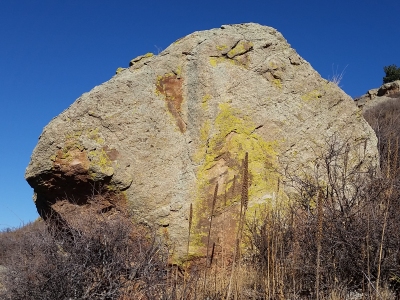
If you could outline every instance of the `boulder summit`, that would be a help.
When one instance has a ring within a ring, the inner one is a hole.
[[[249,197],[248,206],[250,210],[266,204],[287,199],[288,187],[284,186],[283,170],[311,170],[317,152],[323,152],[330,136],[348,144],[351,155],[358,155],[362,151],[364,164],[378,165],[377,141],[375,135],[350,97],[335,84],[324,79],[292,48],[278,31],[270,27],[250,23],[223,26],[217,29],[195,32],[176,41],[158,55],[148,54],[134,58],[126,69],[119,68],[116,75],[106,82],[84,94],[45,127],[34,150],[25,175],[35,194],[35,203],[41,216],[55,215],[66,221],[73,215],[89,209],[90,199],[95,193],[108,193],[99,213],[111,213],[128,207],[138,222],[159,226],[178,254],[186,253],[189,211],[192,203],[193,213],[190,252],[194,254],[204,252],[216,183],[218,187],[215,200],[212,240],[217,243],[235,236],[243,174],[242,162],[248,152]]]

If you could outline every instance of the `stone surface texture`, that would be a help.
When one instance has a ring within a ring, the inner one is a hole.
[[[306,169],[312,166],[316,149],[323,150],[329,137],[336,135],[338,140],[349,143],[353,156],[362,148],[367,164],[377,164],[376,136],[350,97],[335,84],[324,79],[292,48],[278,31],[270,27],[250,23],[223,26],[217,29],[196,32],[176,41],[158,55],[147,54],[132,60],[126,69],[120,68],[114,77],[84,94],[44,128],[26,171],[26,179],[34,189],[36,206],[43,217],[50,212],[68,220],[68,213],[76,214],[75,207],[85,208],[89,203],[87,199],[100,189],[120,194],[118,199],[124,199],[137,221],[158,226],[179,255],[186,253],[189,207],[193,203],[193,220],[190,253],[194,255],[204,252],[215,185],[219,184],[213,221],[212,242],[227,243],[234,238],[241,192],[242,162],[247,151],[249,158],[249,211],[259,205],[285,200],[285,188],[279,188],[281,172],[285,167]],[[110,200],[104,203],[104,211],[118,210],[118,204]]]

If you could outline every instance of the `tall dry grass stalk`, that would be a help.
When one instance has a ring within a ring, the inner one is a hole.
[[[211,211],[209,220],[209,227],[207,239],[206,259],[206,264],[204,270],[204,281],[203,290],[207,289],[206,288],[207,280],[207,272],[209,267],[210,269],[211,265],[211,260],[209,260],[209,255],[210,241],[211,237],[212,223],[214,212],[215,207],[218,193],[218,182],[217,182],[215,187],[214,194],[213,198]]]
[[[392,196],[393,188],[393,184],[391,184],[386,194],[387,202],[385,206],[385,209],[383,225],[381,237],[379,248],[379,255],[377,267],[376,285],[375,287],[376,293],[376,297],[380,296],[379,292],[380,284],[381,268],[383,251],[383,247],[385,235],[385,231],[387,226],[388,220],[388,216],[390,204],[390,200]],[[387,172],[386,176],[387,180],[390,180],[392,176],[393,172],[391,172],[391,160],[390,162],[391,154],[391,139],[389,139],[388,141],[387,168]]]
[[[248,192],[249,175],[248,172],[248,153],[246,152],[244,161],[243,166],[243,177],[242,188],[241,201],[244,208],[242,219],[244,218],[245,212],[247,209],[249,199]]]
[[[237,180],[237,175],[234,175],[232,186],[232,195],[231,193],[232,199],[233,199],[235,195],[236,182]]]
[[[238,255],[237,259],[240,259],[240,246],[242,241],[244,222],[245,224],[245,217],[248,205],[249,198],[248,191],[249,176],[248,171],[248,154],[246,151],[245,158],[243,164],[243,177],[242,181],[241,202],[240,220],[239,225],[239,235],[238,239],[239,245],[238,252],[237,250]]]
[[[232,292],[233,285],[237,286],[235,279],[234,281],[234,276],[236,272],[237,265],[237,261],[240,257],[240,247],[242,239],[243,227],[245,220],[245,213],[247,209],[248,203],[248,152],[246,152],[245,157],[243,161],[242,167],[243,173],[242,181],[241,202],[239,217],[239,221],[237,235],[236,235],[234,252],[233,256],[231,272],[230,277],[226,299],[230,299]]]
[[[334,65],[333,63],[332,66],[332,75],[330,79],[329,77],[329,81],[333,83],[338,86],[341,86],[339,85],[343,78],[348,65],[339,73],[338,70],[338,65],[335,70]]]
[[[321,241],[322,243],[323,226],[323,191],[319,190],[317,198],[317,224],[316,243],[317,247],[316,268],[316,276],[315,287],[316,299],[319,300],[320,298],[319,290],[320,286],[320,275],[321,253],[322,248]]]
[[[193,215],[193,211],[192,202],[190,205],[189,212],[189,216],[188,220],[189,224],[188,229],[188,238],[187,245],[186,258],[184,272],[184,281],[183,292],[183,296],[185,296],[186,288],[187,276],[188,276],[187,272],[189,260],[189,256],[190,240],[191,231]]]
[[[193,207],[191,202],[189,212],[189,216],[188,223],[189,221],[188,231],[188,235],[187,252],[187,258],[189,253],[190,239],[192,225],[193,215]]]
[[[210,217],[209,228],[207,240],[207,253],[206,257],[207,261],[207,266],[210,267],[209,257],[209,253],[210,241],[211,235],[212,223],[214,212],[215,207],[218,193],[218,181],[215,187],[213,199],[211,212]]]

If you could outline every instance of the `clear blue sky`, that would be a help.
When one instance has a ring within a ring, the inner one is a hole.
[[[384,75],[383,66],[393,64],[400,66],[400,2],[391,0],[340,0],[336,1],[306,0],[278,1],[258,0],[239,1],[235,0],[169,1],[139,1],[71,0],[65,1],[43,0],[0,0],[0,154],[2,167],[0,173],[0,228],[18,226],[38,218],[32,199],[32,190],[24,179],[24,172],[43,127],[82,94],[112,77],[119,66],[126,67],[132,58],[148,52],[157,53],[179,38],[196,31],[216,28],[223,24],[254,22],[273,27],[280,31],[292,46],[305,59],[325,78],[331,78],[335,72],[339,73],[347,66],[341,86],[351,97],[362,95],[369,89],[380,86]]]

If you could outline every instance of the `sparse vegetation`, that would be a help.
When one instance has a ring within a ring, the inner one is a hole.
[[[73,227],[64,227],[60,230],[41,221],[31,224],[11,233],[2,233],[1,238],[2,255],[0,264],[5,265],[7,269],[3,283],[6,291],[2,299],[132,299],[146,298],[152,300],[158,289],[148,284],[154,282],[161,281],[165,275],[165,264],[167,253],[150,233],[144,227],[134,226],[126,218],[118,217],[111,219],[95,219],[87,215],[88,218],[76,219]]]
[[[60,228],[38,221],[16,230],[0,233],[0,264],[6,268],[2,282],[1,299],[190,299],[398,299],[400,291],[400,220],[398,213],[400,209],[399,152],[400,120],[397,116],[400,105],[394,101],[374,108],[366,113],[366,118],[377,133],[381,158],[380,169],[364,167],[363,146],[362,140],[358,157],[351,154],[349,143],[332,136],[326,139],[327,151],[316,155],[312,173],[288,172],[281,177],[293,191],[287,204],[278,200],[251,212],[247,211],[249,179],[247,166],[252,154],[247,153],[242,166],[243,176],[235,177],[235,185],[242,190],[235,249],[231,252],[222,241],[218,243],[210,241],[218,189],[225,190],[216,184],[209,213],[207,255],[179,265],[169,265],[170,252],[150,229],[131,222],[122,215],[89,217],[73,220],[73,225]],[[193,212],[191,205],[188,214],[189,229],[187,239],[186,257],[189,252]],[[93,202],[102,195],[95,195]]]
[[[347,70],[347,65],[339,74],[338,67],[337,65],[335,70],[335,67],[333,63],[332,65],[332,75],[329,79],[329,81],[337,85],[338,86],[340,86],[340,84],[344,76],[345,72],[346,68]]]

